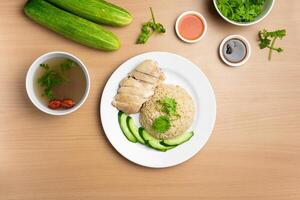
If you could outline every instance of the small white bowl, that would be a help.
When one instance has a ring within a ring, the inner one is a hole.
[[[215,8],[221,17],[226,21],[234,25],[241,26],[248,26],[253,25],[263,20],[271,11],[274,5],[275,1],[276,0],[266,0],[263,10],[261,14],[257,16],[255,20],[251,22],[236,22],[229,19],[222,14],[217,5],[217,0],[213,0],[213,1]]]
[[[175,26],[175,30],[178,37],[183,41],[189,43],[195,43],[201,40],[205,35],[207,31],[207,23],[204,17],[199,12],[193,11],[187,11],[183,13],[177,18]],[[181,35],[179,31],[179,25],[182,18],[183,17],[187,15],[194,15],[198,17],[199,17],[203,24],[204,28],[202,35],[198,38],[194,40],[189,40],[181,36]]]
[[[222,41],[219,47],[219,54],[224,63],[232,67],[236,67],[240,66],[244,64],[249,60],[251,53],[251,48],[250,44],[247,39],[242,36],[238,35],[229,35]],[[223,48],[225,43],[229,40],[235,38],[240,40],[245,44],[247,52],[245,57],[241,62],[235,63],[229,61],[224,57],[223,52]]]
[[[30,67],[27,73],[26,78],[26,88],[27,94],[32,103],[40,110],[45,113],[52,115],[66,115],[75,111],[81,107],[86,100],[88,96],[90,88],[90,79],[88,71],[86,67],[80,59],[73,55],[69,53],[65,52],[50,52],[41,56],[34,61]],[[82,70],[84,74],[86,81],[86,87],[85,92],[83,96],[79,102],[75,104],[75,106],[69,109],[63,110],[54,110],[49,108],[40,101],[35,92],[34,89],[35,74],[41,63],[43,63],[48,60],[54,58],[66,58],[75,61]]]

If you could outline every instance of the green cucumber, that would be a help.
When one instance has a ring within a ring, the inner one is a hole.
[[[40,24],[62,35],[67,38],[93,48],[109,51],[117,50],[120,46],[120,43],[117,37],[111,32],[103,28],[99,25],[77,16],[62,10],[43,0],[28,0],[24,8],[25,14],[30,18]]]
[[[191,132],[187,132],[182,135],[179,136],[171,139],[167,139],[162,141],[161,144],[167,146],[176,146],[182,144],[186,142],[194,135],[193,131],[189,131]]]
[[[123,133],[129,141],[134,142],[132,143],[136,143],[137,141],[137,140],[134,135],[133,135],[129,129],[127,124],[127,120],[128,116],[124,113],[121,111],[119,111],[118,115],[118,119],[120,127]]]
[[[94,22],[113,26],[124,26],[130,24],[132,21],[132,17],[129,12],[124,9],[112,4],[105,1],[93,0],[46,0],[49,2],[61,8],[74,14]]]
[[[139,143],[144,144],[145,144],[145,143],[144,139],[140,136],[138,129],[138,128],[134,123],[134,121],[132,117],[128,116],[127,119],[127,125],[132,134],[133,134]]]
[[[165,146],[160,143],[161,141],[155,138],[148,133],[144,128],[140,128],[139,131],[140,134],[146,142],[147,145],[152,148],[156,150],[162,151],[164,152],[171,149],[175,147],[176,146]]]

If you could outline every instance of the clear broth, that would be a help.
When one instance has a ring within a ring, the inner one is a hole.
[[[79,102],[84,95],[85,94],[86,86],[86,79],[83,70],[79,67],[77,63],[75,61],[75,66],[65,73],[68,80],[63,82],[62,84],[52,90],[55,97],[55,99],[61,99],[59,100],[68,99],[72,99],[75,103],[75,105]],[[41,102],[47,106],[48,106],[49,100],[47,97],[43,96],[44,88],[38,83],[38,79],[44,74],[45,70],[41,67],[39,67],[36,72],[35,74],[34,83],[34,89],[37,96]],[[46,61],[44,64],[48,64],[50,68],[59,71],[60,69],[60,65],[65,62],[66,62],[67,58],[54,58]]]

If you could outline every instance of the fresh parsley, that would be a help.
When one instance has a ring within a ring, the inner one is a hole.
[[[40,64],[40,67],[44,69],[45,72],[44,73],[41,77],[38,78],[38,81],[37,81],[40,86],[44,88],[44,91],[42,95],[43,96],[47,97],[50,101],[51,100],[55,99],[55,95],[53,94],[53,90],[54,88],[59,86],[60,85],[65,81],[67,81],[67,76],[66,78],[65,72],[70,70],[71,69],[75,66],[75,62],[69,59],[60,65],[60,70],[55,70],[54,68],[50,68],[50,67],[48,64],[44,63]]]
[[[217,0],[217,6],[221,13],[227,18],[233,21],[238,22],[250,22],[254,21],[257,16],[261,14],[264,4],[266,0]]]
[[[283,52],[283,48],[278,47],[277,49],[275,46],[275,40],[276,42],[277,38],[282,39],[285,35],[286,37],[286,30],[284,29],[274,31],[270,32],[269,32],[265,29],[261,31],[259,31],[258,35],[259,39],[259,43],[260,49],[269,48],[269,54],[268,59],[271,60],[272,56],[272,54],[273,50],[279,52],[277,53]]]
[[[72,60],[68,59],[60,65],[60,68],[62,72],[68,71],[69,70],[73,68],[73,66],[74,68],[76,64],[77,63]]]
[[[171,121],[174,120],[174,116],[176,121],[180,116],[177,111],[177,103],[175,99],[174,98],[166,97],[162,99],[156,101],[157,105],[156,109],[165,114],[156,118],[152,124],[152,128],[157,132],[159,133],[163,133],[170,129],[171,125]]]
[[[166,114],[171,117],[174,116],[178,117],[180,116],[177,112],[177,103],[175,99],[173,98],[165,97],[165,98],[158,100],[157,99],[157,104],[158,104],[160,108],[158,109],[162,110],[160,111]]]
[[[59,86],[63,81],[63,77],[58,73],[54,70],[50,69],[49,65],[47,64],[40,64],[40,67],[44,68],[45,71],[43,75],[38,79],[38,84],[39,82],[40,86],[44,88],[44,91],[42,95],[46,97],[50,100],[54,99],[55,97],[52,90],[55,87]]]
[[[167,116],[164,115],[157,117],[154,121],[152,125],[152,127],[155,131],[159,133],[163,133],[170,129],[171,125],[170,118]]]
[[[156,22],[155,19],[153,11],[151,7],[150,8],[150,9],[152,20],[147,22],[142,25],[141,31],[136,42],[138,44],[145,44],[148,40],[152,34],[152,33],[156,32],[157,33],[165,33],[166,31],[166,30],[162,24]]]

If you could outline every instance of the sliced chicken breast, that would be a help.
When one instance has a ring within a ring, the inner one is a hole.
[[[146,98],[142,98],[139,96],[137,96],[129,94],[122,93],[118,93],[115,97],[115,99],[114,97],[115,101],[124,102],[124,103],[129,102],[134,102],[138,104],[142,104],[146,101],[148,100]]]
[[[128,114],[138,113],[142,106],[154,93],[156,86],[162,82],[165,78],[164,74],[158,67],[157,61],[150,60],[146,60],[139,65],[125,78],[120,82],[118,92],[113,101],[112,100],[112,105],[124,112]]]
[[[152,84],[147,82],[141,81],[139,81],[143,86],[144,89],[149,89],[154,90],[157,85],[158,84]]]
[[[138,65],[135,69],[137,71],[147,74],[151,76],[153,76],[157,78],[160,78],[162,74],[160,69],[158,67],[158,63],[156,61],[150,60],[145,60],[145,61]]]
[[[150,97],[154,94],[154,91],[149,89],[147,89],[141,90],[133,87],[120,87],[118,91],[118,93],[122,94],[126,94],[135,96],[139,96],[141,98],[146,98],[146,99]]]
[[[149,83],[156,85],[159,80],[159,79],[154,77],[138,71],[136,71],[135,70],[129,74],[131,76],[138,80],[139,80]]]
[[[123,102],[115,101],[115,99],[112,103],[112,105],[116,107],[120,110],[126,113],[127,114],[129,114],[138,113],[141,108],[142,104],[140,104],[133,102]]]
[[[142,83],[139,83],[141,82],[137,80],[132,77],[127,77],[123,79],[120,83],[120,87],[126,86],[127,87],[131,87],[142,88],[144,87]]]

